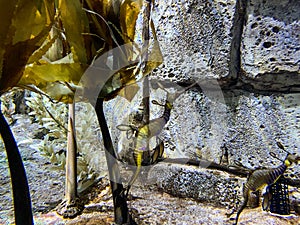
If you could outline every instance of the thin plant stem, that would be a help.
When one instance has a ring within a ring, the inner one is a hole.
[[[13,192],[13,197],[15,220],[16,225],[33,225],[33,218],[29,188],[26,174],[25,170],[19,150],[13,135],[7,122],[1,111],[1,101],[0,104],[0,133],[2,137],[6,150],[11,179],[12,186]]]
[[[98,97],[95,107],[96,112],[98,120],[101,130],[104,143],[106,159],[109,172],[110,183],[112,191],[114,207],[115,224],[135,224],[130,215],[129,215],[126,197],[124,193],[124,189],[120,177],[120,172],[115,153],[113,146],[112,140],[110,134],[107,124],[103,109],[103,99]]]
[[[68,201],[73,201],[76,199],[77,195],[77,160],[76,156],[77,150],[76,140],[75,133],[75,104],[74,102],[69,104],[68,126],[68,138],[67,136],[68,141],[67,146],[66,167],[66,185],[65,196]],[[71,202],[67,202],[68,205]]]

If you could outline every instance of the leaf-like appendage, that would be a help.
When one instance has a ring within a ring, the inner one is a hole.
[[[142,12],[143,0],[117,0],[113,1],[107,0],[100,1],[96,0],[86,0],[83,4],[78,0],[73,1],[69,0],[59,0],[58,9],[58,21],[62,21],[62,26],[55,30],[62,34],[56,34],[59,38],[66,37],[65,41],[68,54],[63,58],[51,59],[47,58],[47,54],[43,55],[50,47],[53,48],[56,37],[50,37],[42,43],[37,45],[38,49],[29,49],[31,54],[34,53],[30,58],[22,61],[21,66],[14,67],[17,73],[24,73],[18,85],[25,86],[33,85],[50,96],[58,101],[70,103],[73,99],[76,88],[92,92],[95,90],[100,92],[99,96],[108,101],[117,95],[121,95],[130,101],[139,89],[137,85],[134,85],[138,80],[149,73],[162,62],[162,55],[157,40],[152,21],[151,23],[152,33],[154,40],[147,47],[144,43],[142,50],[138,49],[140,44],[134,43],[136,36],[137,29],[136,25],[139,16]],[[146,50],[148,53],[148,62],[141,62],[141,56]],[[35,8],[38,21],[43,12],[43,6],[40,11]],[[91,67],[92,74],[88,74],[86,79],[82,79],[89,67]],[[17,61],[16,56],[10,56],[12,61]],[[10,83],[13,85],[21,78],[19,78]],[[70,88],[70,84],[74,85],[75,89]],[[44,31],[49,33],[48,26]],[[97,86],[102,88],[100,90],[96,90]],[[23,71],[23,67],[27,64],[26,69]],[[17,51],[23,46],[18,46]],[[44,0],[44,2],[48,2],[52,0]],[[141,71],[141,65],[145,65]]]
[[[2,74],[3,68],[2,70],[4,57],[5,52],[5,48],[6,40],[10,38],[8,37],[7,37],[9,29],[11,25],[14,13],[17,0],[11,0],[9,1],[0,1],[0,19],[1,23],[0,30],[0,81],[1,83],[2,78]],[[1,86],[5,86],[3,85],[2,85],[0,84]],[[0,91],[1,93],[1,88]]]
[[[68,86],[63,84],[63,82],[68,82],[77,84],[81,78],[82,75],[87,67],[78,63],[65,63],[63,64],[53,64],[35,65],[27,66],[24,72],[24,74],[19,83],[20,86],[34,85],[46,93],[54,99],[61,102],[70,103],[72,102],[74,91],[69,88]]]
[[[66,33],[66,37],[71,47],[71,50],[73,54],[75,62],[79,62],[85,64],[88,62],[86,48],[85,41],[82,34],[89,32],[89,22],[86,13],[83,11],[82,6],[79,0],[60,0],[58,9],[61,16],[61,20]]]
[[[126,0],[121,4],[120,11],[120,22],[121,30],[122,32],[126,43],[132,42],[134,40],[136,29],[136,22],[137,20],[143,5],[143,1],[141,0]]]
[[[1,23],[0,38],[0,64],[1,68],[0,71],[0,94],[6,91],[17,84],[21,77],[28,60],[34,51],[39,48],[47,37],[52,25],[54,14],[54,6],[52,1],[46,1],[40,0],[39,6],[37,6],[37,1],[27,1],[23,0],[15,1],[8,0],[6,1],[1,1],[0,10],[0,19]],[[5,6],[2,6],[3,2]]]

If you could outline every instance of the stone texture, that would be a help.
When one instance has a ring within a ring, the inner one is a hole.
[[[285,95],[281,94],[275,95],[261,95],[248,92],[234,92],[228,93],[227,96],[232,95],[228,98],[227,102],[231,101],[229,109],[231,116],[228,122],[230,125],[225,137],[224,147],[228,152],[230,164],[234,164],[235,160],[241,163],[248,168],[257,168],[258,166],[273,167],[279,165],[280,161],[270,156],[269,152],[274,152],[279,158],[284,159],[287,154],[276,146],[276,141],[280,141],[289,152],[300,154],[299,149],[299,130],[298,126],[300,105],[299,94],[293,94]],[[293,176],[299,178],[299,169],[294,166],[295,171]]]
[[[197,167],[178,165],[168,165],[163,163],[155,166],[151,169],[148,175],[149,179],[156,179],[156,183],[160,189],[175,196],[186,198],[192,198],[202,202],[206,202],[211,203],[216,206],[222,206],[228,209],[235,208],[242,200],[242,184],[245,179],[237,178],[230,175],[224,172]]]
[[[233,21],[235,2],[234,0],[226,1],[221,0],[211,1],[186,0],[180,1],[168,0],[166,1],[156,1],[154,8],[153,17],[154,22],[157,28],[157,33],[164,59],[164,63],[154,72],[153,76],[177,82],[185,82],[195,79],[199,80],[210,78],[219,79],[230,76],[228,66],[230,59],[230,47],[232,39],[230,32]]]
[[[300,77],[300,13],[299,15],[300,2],[296,0],[286,0],[282,1],[276,0],[267,1],[259,0],[252,0],[248,2],[246,18],[246,24],[243,31],[241,54],[242,63],[241,67],[244,72],[241,78],[244,82],[248,83],[256,89],[267,90],[282,90],[299,91]]]
[[[222,154],[220,150],[223,143],[223,139],[225,136],[225,132],[227,129],[227,111],[222,95],[220,99],[213,99],[213,92],[208,93],[199,93],[195,88],[183,94],[175,101],[173,111],[172,109],[170,120],[166,126],[162,134],[162,138],[165,142],[166,151],[170,157],[178,158],[184,156],[191,156],[191,153],[196,152],[198,157],[219,163]]]

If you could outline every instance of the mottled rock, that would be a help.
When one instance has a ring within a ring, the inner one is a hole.
[[[241,67],[244,72],[241,78],[244,82],[248,83],[256,89],[267,90],[286,90],[299,91],[300,77],[300,47],[300,16],[299,12],[300,6],[300,2],[296,0],[286,0],[282,1],[276,0],[267,1],[259,0],[248,1],[246,19],[242,40],[241,56],[242,62]]]
[[[192,80],[201,80],[209,78],[220,79],[229,76],[229,70],[228,66],[230,59],[230,49],[232,38],[230,31],[233,24],[234,11],[236,2],[232,0],[228,1],[219,0],[211,1],[195,0],[189,1],[185,0],[181,1],[168,0],[166,1],[156,1],[153,13],[153,19],[157,29],[157,34],[158,38],[164,58],[164,63],[156,70],[153,76],[178,82],[186,82]]]
[[[226,95],[227,102],[231,101],[229,113],[230,117],[228,122],[229,126],[224,143],[224,148],[228,151],[229,159],[229,163],[234,165],[236,160],[249,168],[256,168],[260,166],[269,167],[277,166],[282,162],[270,156],[270,152],[274,152],[279,158],[284,159],[287,153],[276,146],[276,141],[280,141],[289,152],[300,154],[299,149],[299,131],[298,126],[300,105],[299,94],[293,94],[285,95],[281,94],[265,95],[256,94],[242,91],[244,92],[232,92],[230,97],[230,92]],[[298,172],[294,171],[294,177],[299,177],[299,169]]]
[[[169,165],[162,163],[153,167],[150,171],[148,177],[152,179],[156,179],[156,182],[159,188],[164,191],[175,196],[195,199],[201,202],[206,202],[214,204],[216,206],[221,206],[229,208],[235,208],[242,199],[242,184],[244,179],[234,177],[224,172],[197,167],[186,166],[173,164],[174,165]]]
[[[203,93],[199,93],[195,88],[183,94],[175,101],[169,122],[166,126],[162,134],[162,138],[165,142],[166,151],[169,157],[177,158],[184,156],[191,156],[191,153],[197,152],[197,157],[216,162],[219,162],[222,155],[222,151],[220,151],[227,128],[227,108],[223,96],[217,96],[214,91]]]

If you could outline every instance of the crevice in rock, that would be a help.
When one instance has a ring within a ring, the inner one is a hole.
[[[221,87],[223,92],[236,90],[239,91],[243,91],[266,96],[274,95],[279,94],[277,95],[284,94],[291,94],[291,93],[295,94],[300,93],[300,85],[290,85],[277,87],[271,88],[267,88],[266,86],[262,86],[262,84],[255,82],[255,80],[249,81],[251,80],[247,80],[247,82],[239,81],[237,84],[229,86],[223,87]]]
[[[231,28],[232,42],[230,48],[229,72],[229,78],[230,80],[229,85],[231,85],[237,83],[240,71],[241,65],[241,54],[240,50],[242,39],[243,30],[246,18],[245,16],[246,14],[246,9],[247,1],[245,0],[237,0],[235,11],[234,19],[232,29]]]

